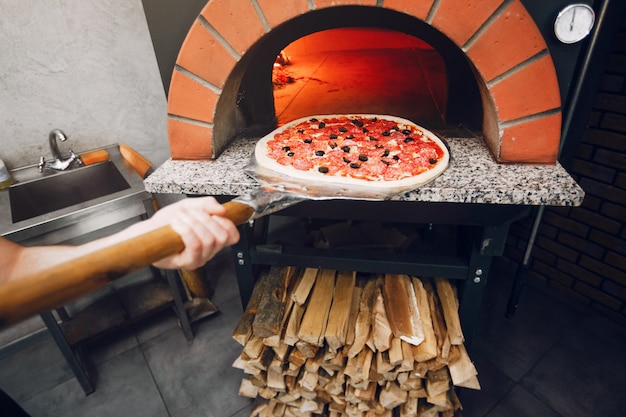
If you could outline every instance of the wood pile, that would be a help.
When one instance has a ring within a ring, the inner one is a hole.
[[[272,266],[259,277],[249,304],[232,337],[243,346],[242,352],[233,365],[247,374],[241,383],[239,395],[264,399],[252,412],[252,416],[266,417],[275,416],[297,417],[328,416],[332,417],[455,416],[462,407],[453,387],[480,389],[476,370],[463,344],[464,338],[458,314],[458,301],[455,288],[444,278],[426,279],[394,274],[358,276],[353,272]]]

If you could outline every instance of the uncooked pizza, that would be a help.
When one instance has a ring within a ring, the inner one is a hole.
[[[295,178],[317,182],[334,183],[340,185],[364,185],[377,188],[398,188],[409,189],[422,185],[438,176],[446,169],[449,161],[449,153],[444,143],[431,132],[405,119],[389,116],[363,114],[359,115],[326,115],[302,118],[283,125],[258,141],[255,150],[255,159],[260,166]]]

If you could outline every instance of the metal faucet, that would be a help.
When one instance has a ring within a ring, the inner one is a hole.
[[[39,172],[42,172],[46,168],[62,171],[67,170],[76,160],[78,165],[82,165],[82,161],[78,155],[77,155],[70,149],[70,155],[67,159],[63,159],[57,144],[57,139],[63,142],[67,140],[67,137],[63,131],[59,129],[53,129],[49,135],[49,144],[54,160],[51,162],[46,162],[44,156],[40,157],[38,168]]]

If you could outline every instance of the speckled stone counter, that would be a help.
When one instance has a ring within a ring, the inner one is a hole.
[[[415,190],[393,197],[392,200],[433,202],[563,206],[576,206],[582,204],[584,192],[561,165],[545,165],[499,164],[494,160],[480,137],[465,137],[459,138],[439,132],[449,147],[451,158],[448,169],[440,176],[431,182]],[[237,139],[214,161],[167,161],[144,181],[146,190],[153,193],[173,193],[193,195],[242,195],[258,188],[259,184],[242,171],[253,153],[257,138],[251,139]]]

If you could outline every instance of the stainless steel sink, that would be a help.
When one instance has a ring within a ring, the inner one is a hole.
[[[129,184],[111,161],[57,173],[53,175],[15,184],[9,188],[9,192],[12,220],[15,223],[88,201],[130,188]]]
[[[8,190],[0,192],[0,235],[16,242],[29,245],[56,244],[79,238],[116,224],[145,216],[146,210],[151,210],[151,195],[145,191],[143,180],[124,159],[120,151],[119,145],[111,145],[97,150],[106,150],[109,156],[109,160],[96,164],[63,171],[46,170],[39,172],[36,164],[10,170],[15,182]]]

